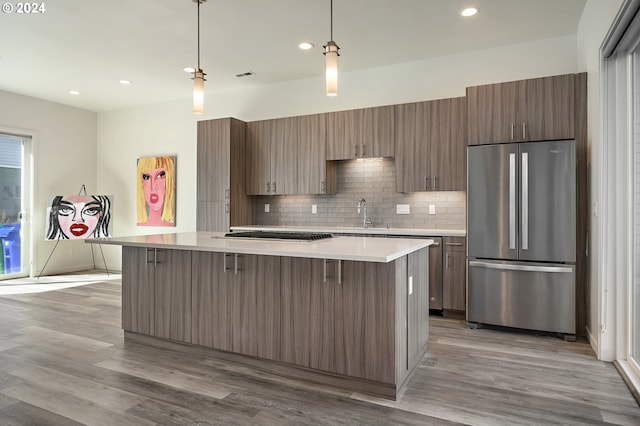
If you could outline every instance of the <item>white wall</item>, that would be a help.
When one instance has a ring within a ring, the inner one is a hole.
[[[53,249],[55,242],[45,241],[46,206],[51,196],[63,194],[76,194],[83,183],[89,193],[96,193],[98,189],[96,183],[97,158],[96,154],[97,114],[95,113],[8,92],[0,91],[0,131],[33,136],[34,175],[33,184],[33,203],[31,215],[31,236],[34,242],[33,273],[37,276]],[[61,241],[46,268],[45,274],[87,269],[93,266],[90,248],[81,241]]]
[[[605,333],[601,333],[603,290],[604,285],[601,279],[602,245],[598,232],[600,226],[602,191],[601,185],[602,175],[601,159],[602,155],[601,115],[600,104],[601,100],[600,85],[600,58],[599,49],[610,26],[623,0],[609,0],[604,2],[597,0],[589,0],[586,5],[581,18],[577,35],[578,45],[578,67],[588,72],[588,133],[590,157],[589,165],[590,211],[591,216],[589,241],[590,253],[590,315],[588,319],[588,330],[590,342],[599,358],[607,360],[611,360],[614,329],[610,329]],[[613,308],[609,306],[608,312],[614,312]],[[608,302],[613,304],[613,298]]]

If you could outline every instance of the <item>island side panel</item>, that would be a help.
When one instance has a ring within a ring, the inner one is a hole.
[[[408,312],[407,316],[408,336],[408,365],[410,371],[420,362],[425,352],[428,335],[428,302],[429,298],[428,291],[428,249],[426,248],[407,255],[408,263],[407,271],[408,281],[407,302]]]

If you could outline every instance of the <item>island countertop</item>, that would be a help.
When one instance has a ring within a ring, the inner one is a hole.
[[[295,257],[374,262],[387,263],[432,244],[434,240],[426,239],[416,239],[365,237],[335,236],[331,238],[312,241],[300,241],[225,237],[223,232],[186,232],[184,233],[172,233],[91,239],[84,240],[91,244],[103,244],[164,249],[188,250]]]

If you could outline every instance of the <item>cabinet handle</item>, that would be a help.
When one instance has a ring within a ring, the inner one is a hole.
[[[445,268],[448,269],[449,269],[449,253],[447,253],[445,257],[446,261],[445,262]]]
[[[458,242],[448,242],[446,243],[445,244],[445,245],[452,246],[462,246],[462,243]]]
[[[273,190],[273,194],[277,193],[276,192],[276,182],[273,182],[272,185]]]
[[[238,254],[236,253],[234,253],[234,274],[236,274],[237,276],[238,270]]]
[[[270,189],[270,182],[267,182],[266,185],[266,192],[267,194],[271,192]]]
[[[327,259],[323,259],[323,283],[326,283],[327,281]]]
[[[227,257],[231,255],[227,253],[224,253],[223,256],[223,273],[227,274],[226,273],[228,269],[227,264]]]
[[[438,190],[438,177],[436,176],[434,176],[434,190]]]
[[[523,121],[522,126],[523,140],[526,140],[527,139],[526,134],[526,123],[524,122]]]
[[[425,176],[425,189],[428,190],[429,190],[429,180],[428,176]]]
[[[511,123],[511,140],[513,140],[515,136],[514,134],[515,132],[515,124],[513,123]]]
[[[364,158],[365,156],[365,149],[364,151],[365,144],[361,144],[361,158]]]
[[[230,206],[228,201],[226,202],[225,203],[225,213],[229,213],[230,211]]]
[[[358,153],[357,149],[358,145],[356,143],[354,146],[354,157],[357,158],[358,158]]]
[[[325,183],[325,181],[321,181],[321,191],[322,193],[326,192]]]
[[[227,200],[230,196],[230,191],[227,187],[227,189],[225,189],[225,197]]]
[[[338,266],[338,281],[337,279],[338,284],[340,284],[342,283],[341,262],[342,262],[341,260],[337,260]]]

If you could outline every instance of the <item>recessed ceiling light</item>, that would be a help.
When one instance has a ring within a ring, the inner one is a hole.
[[[465,17],[469,17],[475,15],[478,11],[478,9],[476,8],[471,7],[464,9],[461,13],[461,15]]]
[[[298,47],[303,50],[308,50],[314,47],[314,44],[310,42],[303,42],[299,44]]]
[[[122,85],[130,85],[132,82],[129,80],[123,79],[119,81]]]
[[[68,92],[72,95],[80,95],[80,92],[75,90],[71,90]]]
[[[185,67],[183,70],[188,73],[194,73],[195,71],[195,69],[191,67]]]

